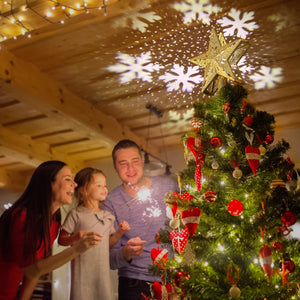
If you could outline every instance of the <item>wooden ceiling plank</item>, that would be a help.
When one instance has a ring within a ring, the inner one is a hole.
[[[19,100],[31,105],[49,117],[57,119],[58,122],[67,123],[69,128],[80,132],[86,136],[99,140],[108,147],[112,147],[117,141],[126,138],[132,139],[141,145],[145,142],[127,128],[120,125],[114,118],[109,116],[94,108],[86,101],[74,94],[61,84],[54,81],[45,74],[39,71],[35,66],[16,57],[10,52],[2,50],[0,53],[0,87]]]
[[[65,162],[69,165],[72,170],[78,170],[84,166],[82,163],[74,160],[63,153],[58,151],[54,149],[50,149],[49,144],[39,143],[33,140],[29,137],[24,135],[19,135],[8,129],[0,125],[0,154],[9,157],[13,157],[15,161],[19,161],[25,164],[30,166],[37,167],[41,163],[45,161],[52,160],[60,160]]]

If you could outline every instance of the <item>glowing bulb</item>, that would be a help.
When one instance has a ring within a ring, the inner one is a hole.
[[[65,6],[60,7],[64,10],[65,10]]]
[[[280,287],[277,285],[274,287],[277,289]]]
[[[13,18],[11,18],[10,21],[13,25],[15,23],[15,19]]]
[[[245,198],[248,198],[249,195],[247,194],[245,194]]]
[[[224,154],[225,152],[225,150],[223,148],[220,152],[222,153],[220,154]]]
[[[27,38],[31,38],[31,34],[26,35],[29,37]]]
[[[46,14],[47,17],[51,17],[52,15],[53,14],[49,11],[47,11]]]
[[[77,3],[76,6],[77,9],[80,9],[80,3]]]
[[[244,217],[245,216],[241,215],[241,219],[244,219]]]
[[[23,27],[21,30],[22,35],[25,35],[26,31]]]
[[[4,204],[4,208],[7,209],[11,207],[12,205],[12,203],[6,203],[8,204]]]
[[[254,263],[257,264],[258,263],[258,259],[256,259],[258,258],[254,259]]]
[[[240,241],[239,237],[238,239],[237,237],[237,241]]]
[[[24,19],[24,17],[23,16],[19,16],[18,19],[19,21],[23,21]]]
[[[235,228],[235,226],[237,225],[233,224],[233,228]]]
[[[263,238],[262,239],[261,237],[260,242],[263,242]]]
[[[206,262],[205,261],[204,266],[208,266],[208,262]]]
[[[234,236],[234,233],[231,233],[230,236]]]
[[[219,243],[218,245],[218,249],[221,251],[224,251],[224,246]]]
[[[54,6],[52,6],[52,10],[55,10],[57,8]]]
[[[223,181],[221,181],[221,185],[225,185],[225,182]]]
[[[64,24],[64,20],[61,20],[60,23],[63,24]]]
[[[70,15],[74,14],[74,10],[72,9],[69,10]]]

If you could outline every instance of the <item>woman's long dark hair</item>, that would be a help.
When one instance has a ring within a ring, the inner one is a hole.
[[[51,248],[50,237],[51,212],[52,196],[52,184],[56,179],[57,174],[66,164],[60,161],[47,161],[38,166],[34,172],[26,189],[17,201],[7,210],[0,216],[0,245],[2,257],[7,258],[11,245],[12,226],[15,218],[24,210],[26,210],[26,216],[24,238],[24,251],[23,256],[24,260],[32,257],[36,259],[36,252],[40,247],[43,242],[44,246],[44,258],[50,255]],[[54,220],[60,222],[61,217],[59,209],[54,216]]]

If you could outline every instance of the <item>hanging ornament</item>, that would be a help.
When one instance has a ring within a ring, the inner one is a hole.
[[[285,182],[281,179],[275,178],[277,179],[272,180],[271,185],[270,183],[270,188],[273,189],[275,189],[277,187],[285,187]]]
[[[231,201],[230,201],[227,207],[229,213],[234,216],[238,216],[239,215],[243,212],[244,208],[243,204],[238,200],[234,199]]]
[[[237,286],[237,284],[239,280],[239,269],[237,265],[236,265],[231,261],[228,267],[228,271],[227,273],[228,279],[232,282],[233,286],[230,288],[229,293],[232,298],[236,298],[240,297],[241,293],[240,289]]]
[[[168,250],[166,249],[161,249],[163,250],[153,248],[151,251],[151,255],[152,261],[160,267],[162,268],[164,266],[168,259]]]
[[[184,280],[188,280],[190,279],[190,275],[188,273],[181,271],[180,271],[175,275],[174,280],[176,286],[182,289],[183,296],[185,296],[185,292],[183,288],[183,284],[182,279]]]
[[[259,163],[260,156],[260,152],[259,148],[255,148],[250,145],[247,145],[245,148],[246,157],[253,173],[256,175],[256,171]]]
[[[283,248],[282,242],[281,244],[279,241],[274,241],[271,243],[272,247],[276,250],[282,250]]]
[[[209,143],[212,148],[217,149],[215,148],[220,148],[222,146],[222,142],[221,138],[217,137],[213,137],[211,138]]]
[[[241,170],[239,169],[240,163],[240,158],[239,161],[237,165],[236,165],[234,161],[232,159],[232,164],[234,165],[235,169],[233,172],[233,177],[237,179],[240,179],[241,178],[243,174]]]
[[[173,229],[179,228],[178,227],[180,223],[179,219],[177,218],[173,218],[173,219],[169,221],[169,226]]]
[[[208,202],[213,202],[217,199],[217,195],[214,191],[208,190],[210,191],[206,191],[204,194],[204,199]]]
[[[213,168],[211,169],[217,170],[219,167],[219,165],[217,161],[215,159],[212,163],[211,167]]]
[[[241,292],[239,288],[235,285],[234,285],[230,288],[229,293],[232,298],[239,298],[241,294]]]
[[[262,145],[260,145],[259,148],[260,154],[263,155],[266,153],[266,148]]]
[[[193,237],[196,231],[197,227],[199,223],[201,212],[200,208],[195,208],[189,207],[189,210],[186,210],[182,211],[182,216],[181,214],[182,221],[188,231],[189,236],[192,237]]]
[[[172,230],[170,233],[170,236],[173,244],[176,249],[179,253],[182,253],[186,245],[187,241],[188,232],[186,228],[185,228],[178,232],[176,230]]]
[[[250,126],[252,126],[253,122],[253,118],[251,116],[247,116],[244,120],[245,125]]]
[[[155,297],[155,300],[167,300],[169,299],[168,294],[173,292],[173,287],[171,283],[166,283],[166,285],[161,285],[161,283],[157,282],[157,281],[153,283],[152,286],[153,293]]]
[[[290,259],[286,258],[285,260],[284,258],[284,262],[283,264],[285,268],[285,269],[289,270],[290,273],[293,273],[295,269],[295,263]]]
[[[280,262],[280,270],[277,270],[276,274],[277,273],[282,277],[282,281],[283,287],[284,287],[286,283],[289,287],[288,276],[288,275],[294,271],[295,269],[295,265],[293,261],[289,259],[285,259]]]
[[[230,103],[229,102],[225,103],[222,107],[222,108],[225,114],[226,113],[227,114],[230,110]]]
[[[282,236],[286,236],[290,234],[289,233],[293,230],[291,229],[286,225],[284,223],[281,227],[277,227],[276,230],[280,232]]]
[[[184,265],[190,265],[194,263],[195,261],[195,256],[194,252],[193,252],[190,244],[188,240],[183,254],[183,258],[182,263]]]
[[[193,196],[187,192],[180,194],[179,196],[182,201],[187,202],[191,202],[193,200]]]
[[[264,140],[265,144],[267,144],[268,145],[273,143],[274,139],[273,135],[269,134],[267,136],[266,134],[265,142]]]
[[[281,217],[282,222],[287,226],[290,226],[296,223],[297,219],[296,214],[292,212],[288,211],[284,213],[283,214]]]
[[[237,146],[237,144],[235,140],[232,140],[228,142],[228,145],[233,148]]]
[[[199,119],[200,118],[193,118],[192,121],[192,125],[196,130],[198,133],[199,128],[203,126],[204,122]]]
[[[260,262],[264,272],[267,276],[269,280],[271,279],[272,271],[272,252],[270,247],[266,245],[264,245],[260,250],[259,252]]]
[[[196,141],[194,137],[189,137],[187,140],[187,145],[194,155],[196,159],[196,163],[197,167],[194,176],[195,182],[197,186],[197,189],[200,193],[202,186],[202,178],[203,176],[201,167],[204,165],[205,155],[202,150],[203,145],[204,141],[202,140],[199,141],[199,145],[197,150],[195,150],[195,147]]]
[[[172,212],[173,218],[175,217],[177,210],[177,202],[174,201],[173,203],[169,203],[169,206]]]

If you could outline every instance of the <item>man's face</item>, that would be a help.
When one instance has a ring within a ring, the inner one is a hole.
[[[144,163],[142,158],[139,153],[138,149],[134,148],[136,147],[132,147],[130,148],[117,150],[115,154],[115,168],[119,176],[123,183],[131,185],[136,185],[143,177],[143,169]]]

